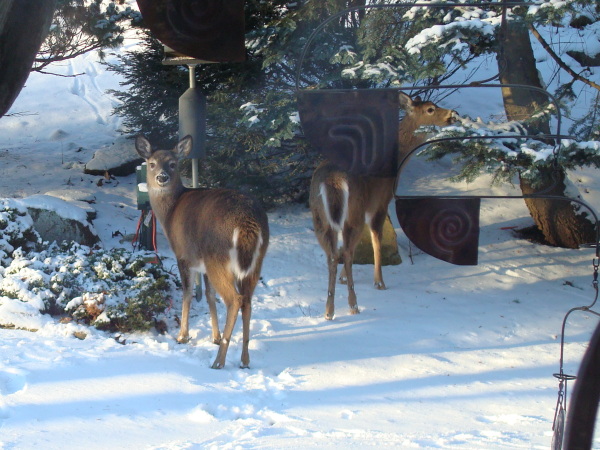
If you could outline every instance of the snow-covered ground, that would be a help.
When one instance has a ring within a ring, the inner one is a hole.
[[[510,229],[532,223],[521,200],[484,200],[482,204],[479,266],[455,267],[417,251],[397,228],[403,264],[383,268],[387,291],[372,288],[372,266],[355,266],[355,282],[361,314],[348,315],[345,286],[338,286],[335,320],[323,320],[327,281],[324,256],[313,234],[309,210],[300,205],[285,207],[270,212],[271,242],[253,304],[250,370],[240,370],[241,330],[238,322],[223,371],[209,369],[218,348],[211,343],[208,309],[205,302],[193,304],[190,344],[176,344],[177,329],[170,329],[166,335],[146,333],[118,337],[89,328],[83,341],[72,334],[83,327],[43,318],[39,332],[0,329],[0,449],[94,449],[287,448],[362,448],[366,447],[486,449],[549,448],[558,384],[552,374],[559,369],[560,329],[564,314],[571,308],[592,302],[592,250],[569,250],[540,246],[514,237]],[[123,246],[121,235],[134,233],[139,216],[135,203],[135,175],[98,184],[99,176],[83,175],[83,167],[97,149],[111,144],[118,136],[119,118],[110,114],[116,100],[104,92],[118,86],[118,80],[89,54],[54,69],[65,74],[84,73],[75,79],[33,74],[11,110],[12,116],[0,119],[0,197],[19,198],[61,189],[81,190],[95,195],[98,215],[93,224],[105,247]],[[570,317],[566,328],[565,372],[575,374],[598,318],[578,312]],[[403,184],[440,191],[454,188],[440,176],[444,164],[412,163]],[[595,170],[584,170],[571,176],[595,211],[600,211],[600,184]],[[481,91],[471,91],[473,102],[462,96],[462,105],[443,104],[464,112],[465,102],[486,107],[479,115],[490,115],[490,101],[482,101]],[[167,265],[175,263],[164,239],[159,235],[159,250]],[[486,178],[468,186],[470,193],[489,192]],[[497,194],[517,191],[494,188]],[[492,103],[494,111],[501,111],[501,103]],[[179,313],[178,301],[171,314]]]

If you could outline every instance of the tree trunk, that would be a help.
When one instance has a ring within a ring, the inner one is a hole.
[[[576,204],[565,200],[541,199],[526,198],[525,201],[531,215],[539,230],[543,232],[545,241],[551,245],[567,248],[578,248],[581,243],[594,243],[596,238],[594,225],[589,219],[585,211],[578,212]],[[534,189],[526,180],[520,179],[520,187],[524,195],[534,194],[546,188],[552,187],[546,194],[550,195],[565,196],[567,178],[565,172],[559,168],[555,171],[549,171],[545,174],[546,182]]]
[[[30,72],[35,57],[49,29],[55,8],[56,0],[3,0],[0,5],[0,118],[8,111],[22,88]]]
[[[576,248],[583,243],[595,242],[594,226],[584,213],[579,212],[576,204],[567,201],[529,198],[525,202],[536,225],[549,244],[567,248]],[[505,35],[500,40],[500,51],[498,55],[498,64],[500,71],[500,83],[505,84],[520,84],[538,87],[543,87],[538,74],[528,31],[523,24],[509,22]],[[502,91],[504,105],[508,120],[523,120],[529,118],[547,102],[548,98],[538,91],[520,88],[504,87]],[[563,168],[557,167],[556,170],[549,169],[542,172],[543,180],[534,187],[528,180],[520,178],[520,187],[524,195],[535,194],[553,186],[546,194],[565,197],[567,176]],[[529,125],[529,132],[549,134],[550,130],[548,119],[544,119]]]

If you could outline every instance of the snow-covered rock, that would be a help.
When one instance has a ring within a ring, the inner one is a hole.
[[[94,175],[104,175],[107,171],[110,175],[119,176],[126,176],[135,172],[137,166],[143,161],[137,153],[131,140],[123,138],[118,138],[112,145],[103,147],[95,152],[92,159],[85,166],[84,173]]]
[[[43,240],[51,242],[74,241],[84,245],[91,246],[99,242],[99,238],[91,223],[88,220],[88,212],[79,206],[57,197],[49,195],[34,195],[18,201],[26,207],[34,223],[34,229],[39,233]]]

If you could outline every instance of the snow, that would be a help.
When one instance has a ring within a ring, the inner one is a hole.
[[[68,201],[49,195],[44,195],[36,194],[19,201],[26,207],[29,208],[52,211],[61,217],[67,219],[71,219],[83,223],[87,223],[87,216],[86,211],[78,206],[73,204]]]
[[[559,382],[551,375],[558,371],[561,323],[568,309],[591,303],[594,292],[591,287],[593,251],[545,247],[515,238],[510,229],[532,223],[521,200],[482,200],[479,266],[453,266],[421,253],[411,246],[396,224],[403,264],[384,267],[385,292],[372,288],[372,266],[354,266],[360,315],[349,315],[345,286],[337,285],[335,320],[323,319],[327,280],[325,257],[313,234],[310,213],[302,204],[270,211],[271,242],[253,302],[250,349],[251,369],[238,369],[241,347],[241,320],[236,326],[224,370],[209,369],[218,348],[212,344],[207,303],[193,303],[189,344],[177,344],[178,329],[171,327],[165,335],[150,333],[115,335],[41,315],[28,303],[4,302],[0,307],[2,321],[19,318],[24,329],[0,329],[0,448],[92,449],[299,448],[362,448],[367,447],[485,449],[549,448]],[[135,202],[135,174],[99,185],[98,178],[82,171],[95,152],[117,140],[120,120],[109,113],[117,100],[104,92],[119,82],[90,53],[53,70],[84,75],[72,79],[33,74],[10,112],[27,114],[0,118],[0,197],[22,198],[68,188],[94,197],[98,216],[93,222],[105,248],[123,246],[115,232],[134,233],[139,215]],[[453,169],[446,159],[434,164],[416,160],[405,169],[400,190],[433,193],[518,194],[517,188],[490,186],[485,177],[470,185],[446,182],[444,172]],[[565,373],[575,374],[598,318],[579,312],[570,316],[566,330]],[[467,90],[456,109],[477,116],[500,110],[502,105],[479,90]],[[600,210],[600,184],[595,170],[587,169],[571,174],[573,182],[593,209]],[[167,268],[176,265],[162,233],[158,233],[159,252]],[[170,314],[179,316],[179,298]],[[221,327],[224,319],[223,304],[219,304]],[[455,107],[450,97],[443,105]],[[465,95],[479,97],[470,103]]]

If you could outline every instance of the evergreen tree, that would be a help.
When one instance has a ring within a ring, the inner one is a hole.
[[[306,2],[302,5],[285,1],[264,2],[253,0],[245,4],[247,62],[199,65],[196,71],[196,84],[207,97],[207,158],[202,162],[200,182],[203,186],[222,186],[251,191],[267,205],[292,201],[305,201],[312,172],[318,156],[300,137],[295,93],[296,79],[296,64],[308,36],[323,18],[353,2],[337,0]],[[123,103],[115,108],[114,113],[123,116],[127,134],[143,133],[160,145],[173,146],[177,132],[177,100],[187,87],[187,68],[162,65],[162,45],[147,32],[141,47],[122,56],[119,64],[109,64],[109,69],[121,74],[124,80],[121,84],[126,90],[113,92]],[[309,61],[302,75],[302,81],[313,83],[323,75],[330,62],[331,48],[337,48],[350,28],[357,25],[357,18],[349,17],[335,24],[334,30],[316,44],[317,58]]]
[[[589,35],[593,40],[593,25],[597,22],[599,11],[587,0],[556,3],[550,2],[528,8],[513,8],[508,11],[508,27],[500,29],[501,10],[492,3],[483,7],[446,8],[442,1],[433,8],[415,8],[402,12],[402,19],[410,19],[421,27],[420,31],[403,44],[403,49],[410,55],[418,55],[421,66],[430,71],[429,61],[435,61],[436,57],[446,65],[449,57],[457,61],[468,61],[469,56],[490,53],[498,55],[501,83],[519,83],[541,88],[552,80],[538,80],[538,73],[530,42],[530,34],[535,37],[557,67],[552,76],[562,81],[553,89],[563,108],[576,99],[575,89],[599,89],[598,84],[582,75],[583,71],[570,68],[543,38],[536,27],[552,27],[563,30],[577,27],[582,36]],[[577,162],[581,163],[581,154],[589,155],[598,150],[598,143],[569,143],[571,148],[560,151],[546,139],[530,139],[495,141],[444,142],[431,148],[431,157],[438,158],[450,153],[458,154],[454,161],[464,163],[459,179],[471,180],[479,173],[494,172],[496,181],[507,180],[511,182],[518,176],[524,195],[529,195],[552,186],[550,194],[564,196],[569,184],[565,172],[576,164],[572,157],[578,155]],[[567,202],[533,200],[527,199],[527,204],[534,220],[548,242],[558,246],[575,247],[581,243],[595,241],[595,232],[586,212],[580,211],[578,206]],[[507,118],[512,121],[520,121],[519,127],[513,123],[509,128],[523,130],[523,134],[550,133],[549,119],[556,112],[546,98],[533,90],[505,87],[503,91]],[[463,124],[462,131],[450,130],[456,137],[480,134],[492,136],[498,134],[498,124],[492,124],[484,131],[480,123],[467,125]],[[597,134],[598,126],[587,118],[575,123],[571,131],[580,131],[579,138],[588,139]],[[597,104],[592,103],[589,117],[598,116]],[[591,157],[583,164],[597,164],[597,158]],[[586,39],[581,38],[580,45],[585,51]],[[564,71],[570,79],[563,82]]]
[[[449,7],[438,1],[429,8],[413,7],[390,1],[380,1],[375,7],[365,8],[365,0],[308,0],[300,2],[262,2],[246,1],[247,45],[248,59],[247,63],[208,65],[197,70],[197,82],[208,98],[208,158],[203,164],[202,184],[240,187],[255,191],[266,188],[260,195],[267,203],[304,199],[311,173],[319,158],[301,138],[296,102],[296,81],[302,89],[403,87],[414,86],[413,93],[426,97],[449,93],[428,89],[432,84],[470,82],[484,56],[500,54],[502,47],[499,41],[502,10],[498,1],[479,6]],[[515,176],[531,181],[534,186],[541,181],[544,168],[559,166],[565,169],[582,164],[596,164],[594,144],[572,142],[558,154],[545,140],[506,139],[497,141],[472,141],[467,144],[446,143],[430,147],[432,158],[453,153],[463,164],[462,179],[471,179],[484,171],[494,173],[496,181],[513,181]],[[116,94],[125,103],[115,111],[125,117],[130,133],[142,132],[173,139],[176,132],[176,98],[184,91],[187,78],[186,69],[160,66],[160,44],[147,41],[147,47],[136,56],[129,54],[120,67],[110,67],[124,75],[127,91]],[[537,28],[550,27],[573,30],[590,35],[599,13],[592,0],[571,0],[509,10],[508,18],[514,23],[522,23],[534,36]],[[514,134],[516,130],[536,129],[532,120],[541,117],[549,118],[555,113],[551,105],[541,104],[520,124],[511,122],[504,131],[498,123],[485,127],[480,123],[465,121],[462,125],[446,132],[457,136]],[[564,60],[557,63],[556,78],[562,80],[552,90],[563,106],[568,106],[582,89],[597,89],[593,79],[584,77],[586,70],[574,68],[565,79]],[[573,130],[583,141],[598,135],[598,105],[597,101],[588,115],[574,124]],[[156,82],[156,90],[148,86]]]
[[[141,17],[139,12],[133,10],[129,7],[120,7],[125,1],[112,2],[107,4],[101,0],[57,0],[56,8],[49,32],[40,49],[34,61],[31,71],[45,72],[46,67],[53,63],[70,59],[94,50],[98,51],[101,55],[104,49],[117,47],[123,43],[124,22],[140,23]]]

